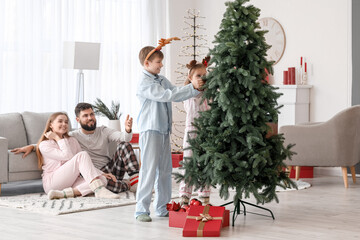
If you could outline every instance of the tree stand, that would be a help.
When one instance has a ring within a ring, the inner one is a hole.
[[[243,210],[245,216],[246,214],[246,209],[245,204],[247,204],[251,206],[265,210],[269,212],[270,212],[272,219],[275,220],[274,216],[271,210],[266,208],[262,207],[259,206],[245,201],[239,200],[237,204],[235,206],[233,215],[232,220],[232,226],[234,226],[234,223],[237,217],[240,213],[240,202],[243,207]],[[226,203],[220,206],[225,206],[233,203],[233,201]],[[261,214],[253,213],[254,214],[260,215],[262,216],[269,217],[271,216]]]

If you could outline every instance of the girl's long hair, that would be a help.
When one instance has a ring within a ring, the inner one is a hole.
[[[45,133],[51,130],[50,126],[53,121],[59,116],[64,114],[69,122],[69,118],[67,114],[63,112],[56,112],[52,114],[47,121],[45,128],[38,142],[37,141],[36,152],[38,160],[38,168],[41,169],[43,164],[43,157],[40,151],[39,146],[41,142],[45,140],[49,140],[46,136],[45,138]],[[68,132],[64,134],[64,137],[69,137]]]

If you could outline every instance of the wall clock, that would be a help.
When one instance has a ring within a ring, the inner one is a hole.
[[[273,18],[269,17],[265,17],[258,20],[260,25],[261,30],[265,30],[269,31],[265,34],[266,43],[270,45],[271,45],[271,47],[267,52],[267,60],[271,61],[275,61],[274,65],[279,62],[285,50],[286,44],[286,40],[285,33],[283,28],[279,22]]]

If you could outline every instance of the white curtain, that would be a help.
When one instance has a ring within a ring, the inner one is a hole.
[[[84,70],[85,80],[85,101],[91,103],[98,97],[108,104],[113,100],[120,101],[121,105],[122,118],[129,114],[136,119],[139,108],[136,96],[136,88],[141,68],[138,58],[139,50],[146,45],[156,46],[158,38],[167,37],[166,14],[168,0],[0,0],[0,113],[31,111],[41,112],[60,111],[67,111],[74,120],[76,70],[62,69],[62,61],[63,41],[101,42],[100,71]]]

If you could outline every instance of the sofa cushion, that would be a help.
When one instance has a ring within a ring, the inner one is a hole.
[[[37,156],[35,152],[30,153],[29,155],[24,158],[22,158],[22,155],[24,154],[16,154],[10,152],[10,151],[8,152],[9,156],[9,173],[20,172],[32,171],[36,171],[39,170],[38,167],[38,163]]]
[[[25,129],[22,118],[20,113],[7,113],[5,114],[0,114],[0,136],[8,139],[8,148],[11,149],[24,146],[27,145],[27,141],[26,136]]]
[[[36,144],[40,138],[40,137],[44,130],[47,121],[49,117],[52,113],[43,113],[27,112],[23,112],[22,115],[26,131],[28,144]]]

